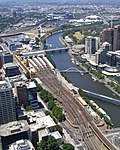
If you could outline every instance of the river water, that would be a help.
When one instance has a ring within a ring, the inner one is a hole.
[[[66,73],[66,76],[72,81],[73,85],[74,85],[83,89],[100,94],[115,98],[120,99],[117,95],[114,95],[112,91],[105,87],[104,84],[97,82],[99,81],[94,81],[89,74],[86,74],[82,76],[80,74],[76,73]],[[81,70],[83,69],[79,67],[75,65],[77,64],[72,63],[71,58],[67,52],[57,53],[57,52],[51,55],[53,60],[55,61],[56,65],[59,70],[64,70],[69,68],[72,67],[79,68],[77,69]],[[111,118],[114,125],[114,127],[120,127],[120,118],[119,113],[120,115],[120,107],[115,105],[100,101],[101,100],[93,100],[102,108],[104,109]],[[62,43],[60,42],[59,38],[62,34],[63,33],[59,33],[51,36],[46,39],[46,42],[48,46],[48,48],[58,48],[63,47]]]

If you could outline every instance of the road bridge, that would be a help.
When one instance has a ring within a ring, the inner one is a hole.
[[[44,50],[44,51],[49,53],[58,52],[64,52],[65,50],[65,52],[69,50],[71,47],[62,47],[60,48],[56,48]]]
[[[10,37],[15,36],[17,36],[25,33],[21,32],[17,32],[15,33],[5,33],[0,35],[0,38]]]
[[[86,95],[90,96],[94,98],[96,98],[109,103],[120,106],[120,100],[113,98],[103,95],[92,92],[86,90],[82,90],[86,93]]]

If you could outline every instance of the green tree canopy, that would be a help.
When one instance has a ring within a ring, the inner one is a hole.
[[[37,150],[59,150],[59,143],[58,142],[54,137],[50,136],[49,137],[42,140],[38,145]]]
[[[63,143],[62,150],[74,150],[74,146],[73,145],[69,143],[65,143],[64,145]]]

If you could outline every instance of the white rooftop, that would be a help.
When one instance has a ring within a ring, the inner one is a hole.
[[[43,130],[38,131],[39,139],[39,143],[41,141],[43,137],[50,136],[54,137],[56,140],[62,139],[62,138],[61,134],[57,131],[53,132],[49,132],[49,131],[45,129]]]
[[[49,116],[44,116],[40,118],[35,118],[36,122],[37,123],[30,124],[30,127],[31,131],[37,131],[35,130],[46,128],[46,129],[52,127],[56,126],[56,125],[52,118],[48,115]]]
[[[29,129],[29,128],[28,124],[26,120],[19,120],[21,121],[16,121],[10,122],[6,124],[0,126],[0,136],[7,136],[15,134],[26,131],[30,130]]]
[[[19,81],[21,82],[16,82],[15,85],[17,86],[21,86],[26,85],[28,89],[31,88],[36,88],[36,86],[34,82],[24,81]]]
[[[10,146],[9,150],[35,150],[35,149],[32,144],[29,140],[22,140],[24,139],[17,141]]]

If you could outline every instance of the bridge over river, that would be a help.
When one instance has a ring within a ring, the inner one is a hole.
[[[87,72],[88,74],[88,71],[84,71],[80,70],[79,69],[74,67],[71,67],[65,70],[60,70],[60,72],[67,73],[80,73],[82,75],[86,74]]]
[[[59,48],[55,47],[57,48],[53,48],[45,50],[43,51],[50,53],[59,52],[63,52],[67,51],[72,47],[63,47]]]
[[[120,100],[116,99],[103,95],[92,92],[85,90],[83,90],[86,94],[87,95],[94,98],[99,99],[106,102],[116,105],[120,106]]]

